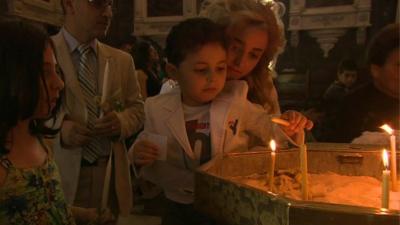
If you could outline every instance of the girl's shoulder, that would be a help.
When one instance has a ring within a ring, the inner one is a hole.
[[[0,187],[2,187],[6,179],[7,175],[7,169],[3,166],[1,162],[0,163]]]

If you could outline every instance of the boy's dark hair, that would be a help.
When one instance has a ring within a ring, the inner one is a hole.
[[[399,37],[400,27],[398,23],[394,24],[390,24],[386,26],[375,35],[372,39],[368,47],[367,54],[367,65],[375,64],[374,65],[382,66],[386,61],[388,57],[391,52],[399,47]]]
[[[197,50],[206,44],[211,43],[219,43],[224,48],[226,47],[225,40],[224,32],[220,25],[218,25],[209,19],[205,18],[192,18],[183,21],[172,27],[167,37],[166,42],[165,53],[169,63],[178,66],[185,58],[187,54]]]
[[[357,65],[355,61],[351,59],[344,59],[339,63],[338,68],[338,74],[340,74],[344,72],[345,70],[350,71],[357,71]]]
[[[52,46],[49,38],[43,27],[29,23],[25,21],[12,19],[0,21],[0,104],[2,107],[0,111],[0,155],[5,154],[9,151],[6,148],[7,135],[12,128],[17,125],[18,121],[32,118],[37,107],[39,100],[40,84],[45,82],[43,74],[44,53],[47,46]],[[39,136],[44,135],[52,135],[56,134],[58,130],[54,130],[44,126],[45,120],[39,119],[35,119],[30,122],[29,126],[31,134]],[[60,98],[52,115],[55,119],[56,110],[60,108]]]

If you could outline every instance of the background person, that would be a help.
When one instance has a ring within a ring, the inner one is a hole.
[[[323,97],[324,101],[332,102],[334,103],[340,101],[347,95],[351,92],[353,86],[357,80],[357,75],[358,77],[357,71],[358,71],[356,63],[352,60],[348,59],[344,59],[338,64],[337,78],[327,89],[325,92]]]
[[[158,53],[151,43],[146,41],[138,41],[134,49],[134,57],[136,69],[137,76],[140,84],[142,96],[145,98],[157,95],[160,92],[162,84],[162,79],[160,76],[160,70],[159,72],[160,64],[160,59]]]
[[[318,141],[343,142],[349,142],[355,138],[360,136],[364,131],[381,131],[380,126],[386,124],[397,130],[399,129],[400,108],[399,103],[400,70],[399,27],[399,23],[386,25],[383,29],[373,36],[367,48],[367,65],[372,78],[369,82],[346,97],[336,116],[326,126],[330,129]]]

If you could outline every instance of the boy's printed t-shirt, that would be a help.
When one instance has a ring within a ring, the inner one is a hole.
[[[185,166],[188,170],[193,170],[197,167],[207,162],[211,159],[211,149],[210,126],[210,116],[209,112],[210,108],[210,104],[199,106],[188,106],[183,104],[183,110],[184,114],[186,131],[190,144],[195,156],[194,160],[189,157],[182,148],[181,150],[183,155]]]

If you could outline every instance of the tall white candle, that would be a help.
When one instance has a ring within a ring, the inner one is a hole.
[[[302,199],[304,200],[308,200],[308,180],[307,173],[308,175],[307,157],[307,148],[305,144],[301,144],[303,145],[300,145],[300,166],[302,178]]]
[[[271,161],[269,173],[269,187],[271,192],[273,190],[274,182],[274,176],[275,164],[276,152],[275,154],[276,148],[276,144],[274,140],[271,140],[269,144],[270,145],[271,153]]]
[[[108,93],[109,84],[108,86],[109,78],[109,61],[110,60],[106,59],[106,63],[105,63],[103,79],[102,92],[100,105],[104,104],[106,102],[106,98]],[[100,112],[99,118],[102,118],[104,116],[104,112],[102,109]]]
[[[391,165],[391,178],[392,184],[391,182],[392,191],[398,192],[397,173],[397,169],[396,154],[397,154],[396,150],[396,146],[395,135],[392,134],[390,137],[391,153],[391,161],[390,159]]]
[[[391,190],[394,191],[398,191],[397,174],[396,150],[396,142],[394,133],[392,128],[386,124],[385,124],[380,127],[380,128],[386,131],[390,136],[390,154],[391,158],[390,163],[391,185]]]
[[[384,168],[384,169],[382,173],[382,198],[381,196],[382,203],[381,207],[387,209],[389,208],[389,197],[390,199],[389,192],[389,183],[390,171],[388,168],[388,158],[386,149],[384,149],[382,153],[382,157]]]
[[[106,99],[108,92],[109,84],[108,86],[109,80],[109,60],[107,59],[105,63],[104,71],[103,80],[102,90],[101,103],[103,103],[107,100]]]

